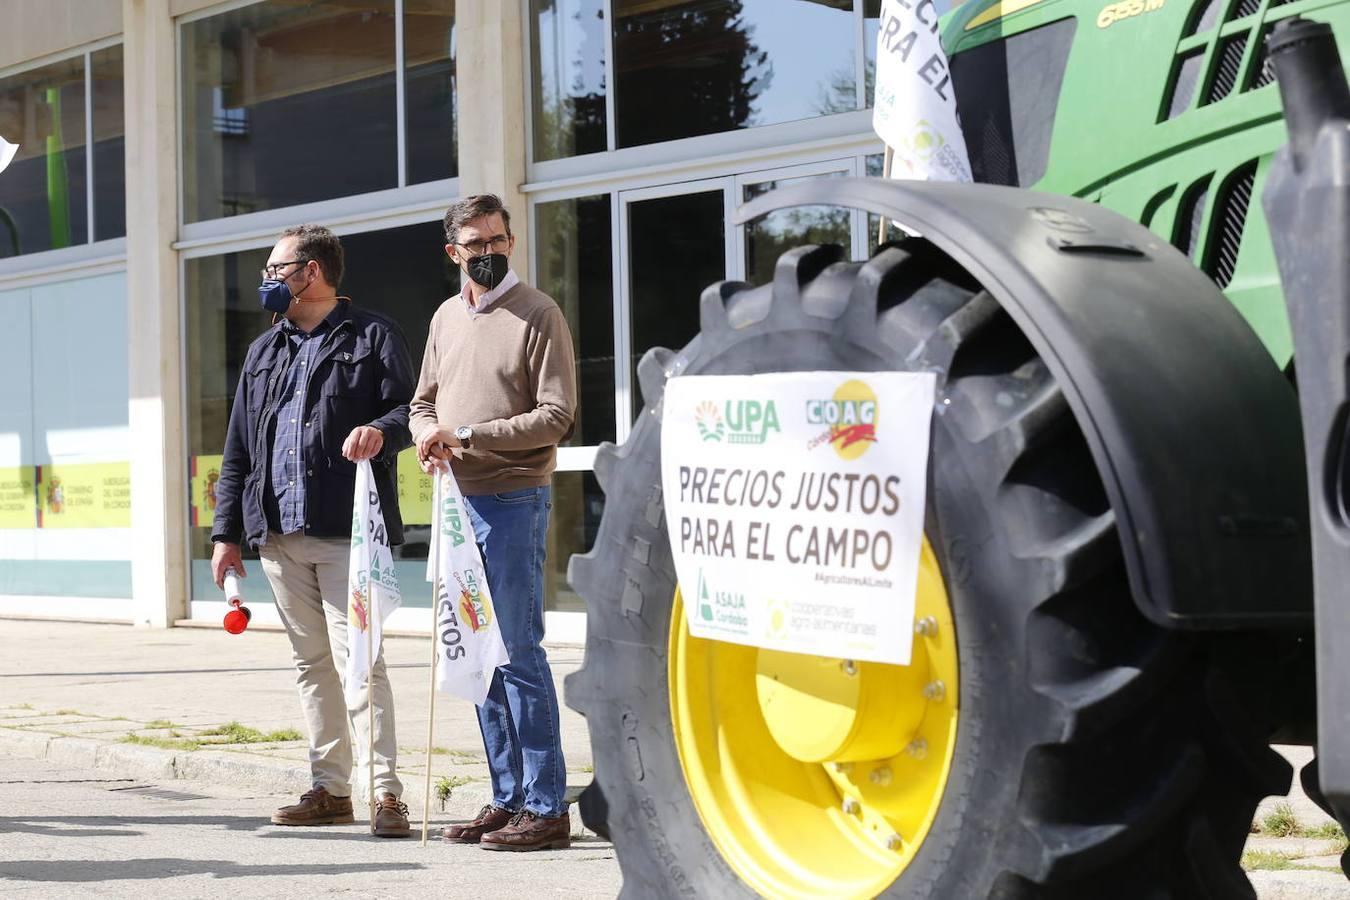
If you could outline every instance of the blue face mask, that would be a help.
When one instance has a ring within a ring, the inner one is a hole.
[[[289,309],[293,298],[288,285],[284,280],[270,279],[265,279],[258,288],[260,304],[264,309],[283,316]]]

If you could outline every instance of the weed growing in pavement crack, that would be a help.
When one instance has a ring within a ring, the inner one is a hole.
[[[1287,837],[1295,835],[1301,827],[1300,823],[1290,804],[1286,802],[1280,802],[1275,805],[1272,811],[1262,819],[1262,832],[1278,837]]]
[[[300,740],[304,738],[297,730],[290,728],[265,733],[248,726],[244,726],[237,722],[232,722],[199,733],[201,737],[224,737],[223,741],[212,741],[207,743],[270,743]]]
[[[201,743],[193,739],[172,739],[149,737],[133,734],[129,734],[121,738],[119,742],[142,746],[149,746],[164,749],[194,751],[201,749]]]
[[[446,804],[451,796],[454,788],[470,783],[472,779],[462,776],[441,776],[435,784],[435,794],[440,803],[441,812],[445,812]]]

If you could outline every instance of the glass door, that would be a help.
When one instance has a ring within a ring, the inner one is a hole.
[[[621,249],[619,256],[621,295],[620,321],[615,324],[619,357],[629,362],[618,370],[619,417],[622,438],[641,409],[643,400],[637,386],[636,367],[643,354],[656,345],[679,349],[695,337],[699,328],[699,299],[706,286],[729,277],[729,261],[735,259],[734,234],[729,224],[734,196],[734,178],[719,178],[624,192],[619,194]]]

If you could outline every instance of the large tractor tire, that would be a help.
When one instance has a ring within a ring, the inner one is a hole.
[[[934,247],[917,238],[883,249],[867,263],[842,262],[839,247],[801,247],[780,258],[772,285],[719,284],[702,297],[701,334],[678,354],[654,349],[638,369],[646,406],[625,445],[601,447],[595,469],[608,501],[595,547],[571,560],[569,579],[589,605],[585,666],[566,681],[567,702],[588,718],[596,776],[581,805],[587,824],[614,840],[627,896],[998,898],[1223,898],[1255,896],[1238,862],[1259,799],[1288,790],[1290,767],[1268,747],[1224,676],[1212,639],[1165,632],[1141,616],[1131,598],[1112,511],[1083,435],[1050,371],[999,304]],[[769,652],[689,636],[664,520],[660,479],[661,400],[665,379],[682,374],[745,374],[796,370],[918,370],[938,373],[913,664],[899,667]],[[841,749],[833,759],[800,758],[833,728]],[[802,701],[766,708],[774,679]],[[863,336],[880,334],[890,351],[884,359],[863,348]]]

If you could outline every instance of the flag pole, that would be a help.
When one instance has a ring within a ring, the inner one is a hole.
[[[887,142],[885,149],[883,164],[883,177],[887,179],[891,178],[892,165],[894,152],[892,147]],[[885,216],[880,216],[878,232],[878,245],[885,243],[886,235],[888,227],[888,222]]]
[[[432,778],[432,752],[434,733],[434,721],[437,654],[437,622],[439,595],[439,576],[433,583],[433,616],[430,640],[431,650],[427,743],[426,758],[426,770],[424,794],[424,809],[421,846],[425,847],[428,839],[429,819],[429,808]]]
[[[425,847],[428,839],[432,770],[432,751],[434,736],[434,721],[437,655],[438,615],[440,577],[438,569],[433,582],[431,640],[431,653],[425,783],[424,790],[424,809],[421,846]],[[438,468],[433,475],[433,529],[429,553],[432,564],[438,562],[441,507],[441,474]]]
[[[373,753],[374,737],[373,690],[373,672],[376,660],[374,653],[373,636],[373,627],[378,615],[378,591],[372,579],[369,591],[370,601],[368,607],[367,632],[368,658],[369,664],[367,681],[368,731],[368,746],[367,751],[370,827],[372,835],[376,830],[375,820],[376,812],[376,805],[374,789],[374,758]]]

